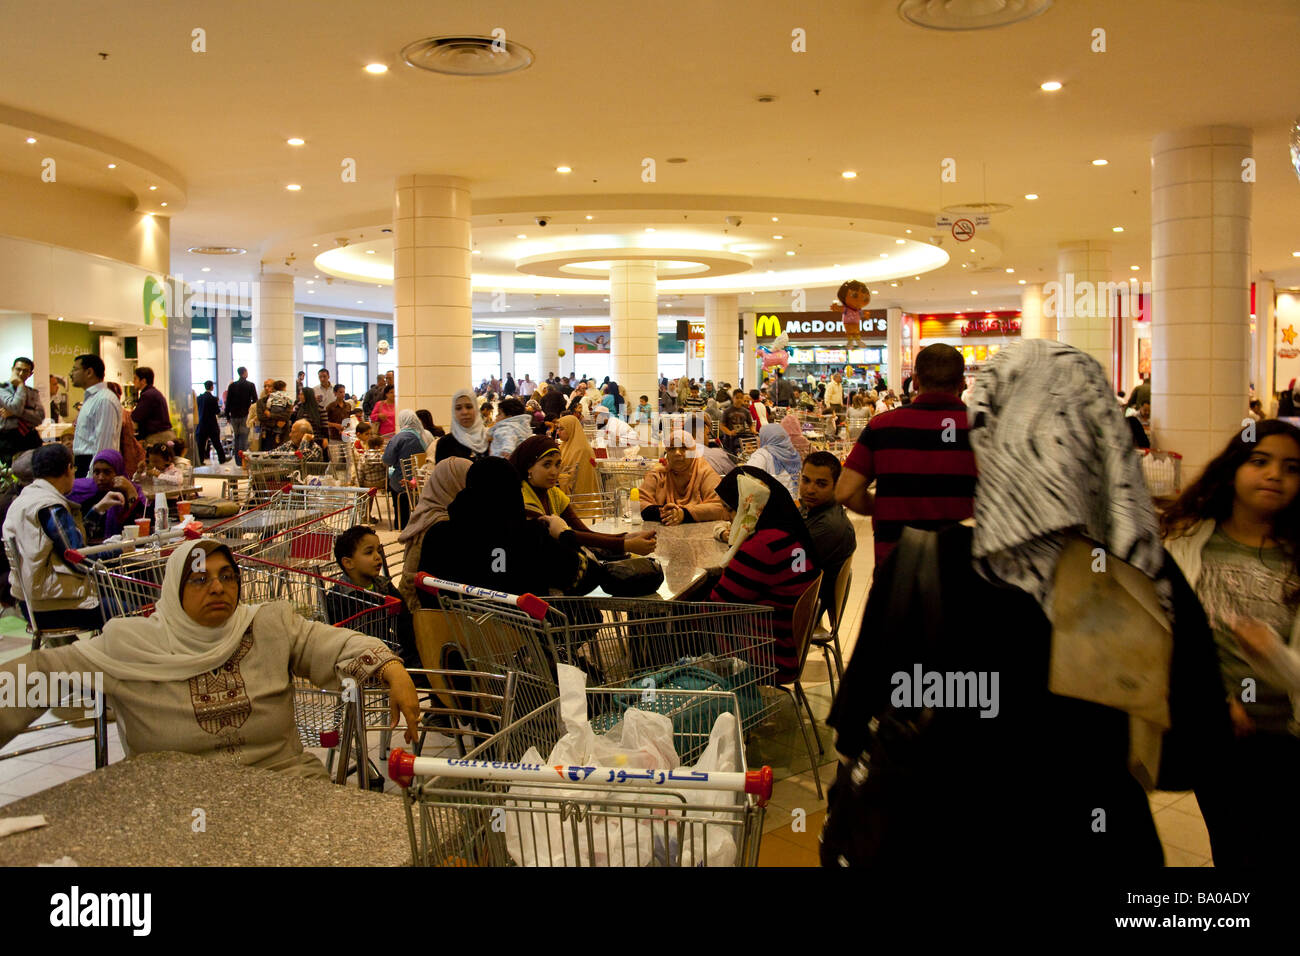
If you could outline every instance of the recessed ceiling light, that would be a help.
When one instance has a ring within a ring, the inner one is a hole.
[[[388,67],[382,63],[370,63],[364,68],[366,72],[374,75],[378,75],[388,72]]]
[[[1292,254],[1293,257],[1300,257],[1300,251],[1293,251]]]
[[[895,288],[899,286],[899,282],[891,282],[890,285],[891,287],[895,287]]]
[[[292,137],[287,140],[287,144],[291,146],[300,146],[305,145],[305,140],[301,138],[297,137]]]
[[[772,222],[779,222],[779,217],[774,216],[770,218]]]
[[[525,239],[527,238],[526,234],[517,234],[516,237],[518,239]]]
[[[1133,266],[1130,266],[1131,271],[1139,271],[1140,267],[1141,266],[1135,265],[1131,265]]]
[[[781,240],[783,239],[783,235],[777,234],[775,234],[771,237],[775,240]]]
[[[169,204],[165,201],[164,201],[159,204],[163,207],[165,207]]]
[[[768,274],[772,274],[776,271],[774,270],[770,269],[766,271]]]
[[[306,280],[306,284],[311,285],[312,283],[313,285],[315,280],[309,279],[310,280]]]
[[[300,184],[288,184],[285,188],[289,191],[300,191],[302,187]]]
[[[978,295],[978,291],[976,290],[971,290],[971,295]]]
[[[654,227],[646,227],[644,232],[651,233],[652,233],[656,231]]]
[[[905,240],[901,239],[896,239],[895,242],[900,245],[905,244]]]
[[[477,255],[482,255],[481,250],[476,249],[472,251],[472,254]]]
[[[1014,274],[1015,270],[1015,269],[1011,267],[1006,267],[1005,272],[1009,274]]]
[[[1026,280],[1022,279],[1018,280],[1018,284],[1022,285],[1026,284]]]
[[[202,267],[200,271],[206,273],[211,271],[211,267]]]
[[[963,268],[967,268],[968,264],[966,263],[962,263],[961,266]]]
[[[61,322],[64,321],[64,317],[62,316],[58,316],[56,320]]]
[[[880,253],[879,256],[881,258],[889,258],[889,254],[887,253]]]
[[[846,170],[841,173],[842,178],[849,179],[856,178],[858,172],[851,170]]]
[[[315,290],[307,290],[307,294],[314,294],[315,292]]]
[[[1112,231],[1116,233],[1120,233],[1124,232],[1124,227],[1120,226],[1112,227]]]
[[[148,187],[150,191],[156,191],[158,187],[156,185],[152,185]]]
[[[911,234],[912,232],[912,230],[911,229],[907,229],[905,230],[906,234]]]
[[[89,323],[87,324],[93,326],[95,321],[91,320],[87,322]]]
[[[1030,194],[1025,194],[1024,198],[1031,201],[1039,199],[1038,194],[1032,193],[1028,193]]]
[[[610,299],[606,298],[602,300],[606,303],[610,301],[608,300]]]
[[[318,279],[322,277],[318,274],[314,274],[313,278]]]
[[[556,166],[556,172],[562,174],[567,174],[572,172],[571,167],[567,166]]]
[[[365,253],[371,255],[376,254],[375,250],[371,249],[372,250],[365,250]]]
[[[363,304],[363,300],[356,300],[356,304]]]
[[[1108,165],[1108,161],[1105,159],[1095,159],[1092,161],[1092,165],[1097,166],[1103,166]]]
[[[107,164],[107,168],[110,169],[115,169],[117,164],[113,163],[109,163],[111,164]]]
[[[914,279],[916,281],[920,281],[920,276],[915,276]]]
[[[591,215],[586,215],[586,220],[591,221],[594,217]]]
[[[1040,84],[1040,89],[1044,91],[1051,92],[1059,91],[1062,87],[1062,83],[1058,81],[1048,81]]]
[[[319,246],[319,243],[313,243],[311,247],[315,248]]]
[[[27,137],[25,141],[28,144],[34,144],[38,141],[33,137]]]
[[[785,254],[788,256],[792,256],[795,255],[795,251],[787,250]]]

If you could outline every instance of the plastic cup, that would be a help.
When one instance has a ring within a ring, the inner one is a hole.
[[[122,536],[124,540],[136,540],[140,534],[140,527],[133,525],[128,527],[123,527],[122,532]]]
[[[191,502],[185,500],[181,500],[176,503],[178,517],[183,518],[190,514],[191,506]]]
[[[135,524],[137,529],[137,537],[148,537],[150,533],[151,521],[149,518],[140,518],[135,520]]]

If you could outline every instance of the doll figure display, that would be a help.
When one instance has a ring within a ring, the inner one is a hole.
[[[855,280],[843,282],[837,293],[838,301],[831,305],[831,311],[841,312],[847,339],[847,348],[859,348],[863,346],[861,338],[862,319],[861,312],[870,303],[870,290],[863,282]]]

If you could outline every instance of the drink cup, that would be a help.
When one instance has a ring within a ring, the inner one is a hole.
[[[133,526],[123,527],[122,534],[124,540],[135,540],[139,537],[140,531],[139,526],[131,525]]]
[[[191,502],[183,500],[177,502],[177,509],[178,515],[181,519],[190,514]]]
[[[137,529],[137,537],[148,537],[150,533],[151,522],[149,518],[140,518],[135,520],[135,524]]]

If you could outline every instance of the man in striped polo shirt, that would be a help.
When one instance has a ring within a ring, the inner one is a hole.
[[[853,510],[873,517],[875,564],[878,568],[899,541],[905,525],[934,531],[972,517],[977,465],[968,438],[967,410],[959,397],[964,387],[964,362],[959,351],[946,344],[933,344],[917,354],[913,383],[918,392],[911,404],[875,415],[863,430],[836,485],[836,499]],[[876,492],[868,490],[874,479]]]

